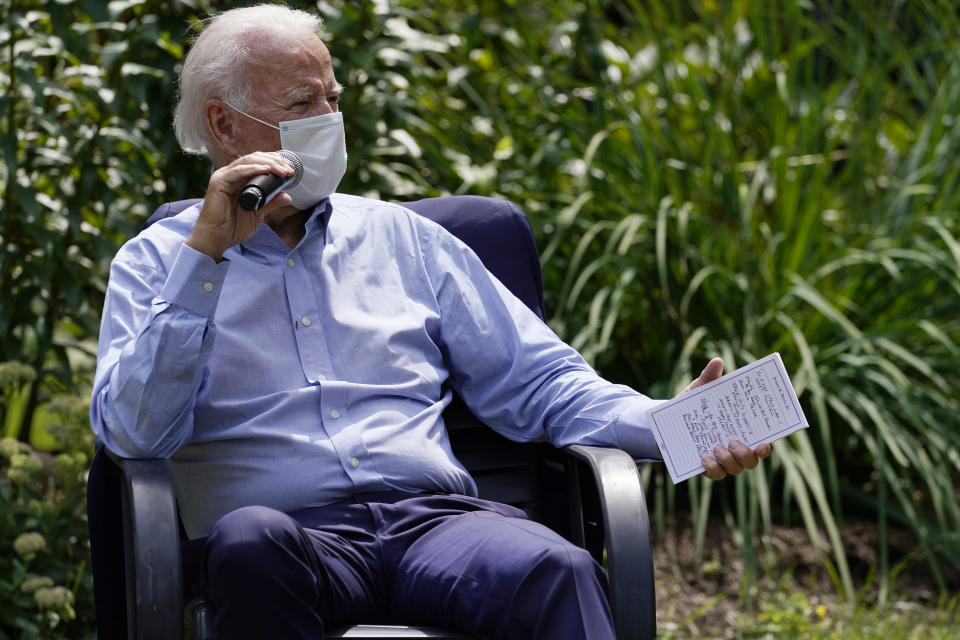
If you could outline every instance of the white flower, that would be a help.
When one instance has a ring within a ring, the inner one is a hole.
[[[73,594],[67,588],[60,586],[44,587],[37,590],[34,594],[34,598],[38,606],[42,609],[60,609],[71,606],[74,600]]]
[[[46,545],[44,537],[40,533],[34,532],[28,532],[20,535],[15,539],[13,546],[16,553],[20,556],[27,560],[32,559],[37,552],[46,550]]]
[[[24,580],[20,587],[21,591],[28,593],[32,593],[42,588],[54,587],[54,582],[49,576],[33,576]]]

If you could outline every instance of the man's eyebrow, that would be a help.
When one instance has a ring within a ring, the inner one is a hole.
[[[294,89],[288,94],[288,98],[292,101],[296,101],[313,97],[319,93],[315,87],[300,87],[295,89]],[[340,95],[344,90],[343,85],[338,82],[335,82],[329,91],[325,92],[325,96]]]
[[[291,90],[287,95],[288,99],[292,101],[296,101],[309,98],[313,96],[318,92],[314,89],[309,87],[301,87]]]

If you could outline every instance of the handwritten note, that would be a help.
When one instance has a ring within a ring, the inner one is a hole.
[[[773,353],[705,385],[666,402],[647,412],[654,434],[673,482],[678,483],[704,471],[700,461],[703,455],[711,454],[715,445],[737,439],[752,447],[760,444],[773,442],[808,425],[779,354]]]

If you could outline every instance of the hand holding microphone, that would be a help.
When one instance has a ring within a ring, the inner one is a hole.
[[[281,150],[276,152],[289,162],[295,173],[289,176],[282,176],[272,173],[260,174],[251,179],[243,189],[238,199],[238,203],[243,210],[250,211],[256,211],[264,206],[277,195],[286,189],[294,188],[303,177],[303,166],[298,156],[293,152],[286,150]]]
[[[211,176],[206,194],[195,226],[185,244],[219,261],[226,250],[250,238],[260,226],[264,217],[275,205],[268,203],[300,180],[303,172],[302,160],[295,154],[287,151],[272,152],[253,152],[238,158],[229,164],[216,169]],[[243,193],[249,190],[249,196]]]

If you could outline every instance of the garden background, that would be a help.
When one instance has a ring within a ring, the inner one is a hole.
[[[952,1],[732,0],[476,0],[343,2],[291,3],[323,14],[343,96],[350,161],[342,191],[399,200],[461,192],[510,198],[529,215],[542,253],[549,323],[608,377],[659,397],[669,397],[713,355],[723,355],[729,370],[776,350],[783,355],[812,427],[779,443],[760,471],[715,484],[699,478],[674,487],[658,465],[643,468],[656,534],[660,632],[665,637],[957,637],[960,563],[960,180],[960,13]],[[102,299],[110,258],[163,201],[202,195],[209,167],[179,152],[170,127],[186,24],[228,4],[196,0],[0,0],[0,278],[0,398],[4,429],[0,460],[0,638],[85,638],[93,634],[92,594],[83,499],[92,441],[86,416]]]

